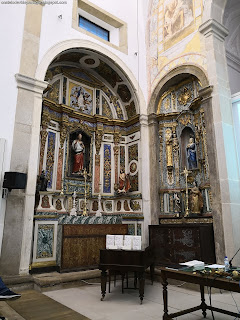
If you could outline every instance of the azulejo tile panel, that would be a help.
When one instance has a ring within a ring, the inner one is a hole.
[[[38,224],[37,239],[37,246],[36,259],[47,258],[51,258],[53,257],[54,245],[54,225],[52,224],[40,224],[39,226]]]

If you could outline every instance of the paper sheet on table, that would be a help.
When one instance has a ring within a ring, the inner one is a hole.
[[[199,266],[204,266],[204,262],[203,261],[193,260],[191,261],[189,261],[184,263],[180,263],[178,264],[186,266],[190,267]]]
[[[123,245],[123,235],[115,235],[115,244],[119,250],[120,248],[121,250],[121,248]]]
[[[111,249],[108,247],[113,246],[114,246],[114,244],[115,236],[113,235],[106,235],[106,249]]]
[[[207,268],[216,269],[214,268],[219,269],[224,269],[225,267],[225,265],[215,264],[211,264],[213,265],[206,265]]]

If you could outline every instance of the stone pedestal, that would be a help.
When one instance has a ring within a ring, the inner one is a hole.
[[[56,212],[56,210],[53,205],[53,198],[52,200],[53,195],[51,193],[42,191],[41,193],[40,191],[40,199],[39,204],[36,210],[36,212]]]

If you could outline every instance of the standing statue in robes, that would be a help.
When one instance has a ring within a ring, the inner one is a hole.
[[[126,174],[123,169],[120,170],[119,181],[119,186],[117,192],[120,193],[127,193],[131,187],[129,178],[129,174]]]
[[[201,214],[203,207],[203,197],[199,189],[196,185],[192,188],[190,196],[190,205],[191,213],[197,214]]]
[[[72,148],[75,153],[74,158],[73,170],[72,173],[81,173],[83,170],[84,163],[84,159],[85,147],[83,142],[82,141],[82,134],[79,133],[77,137],[72,143]]]
[[[196,145],[193,138],[192,137],[189,139],[189,143],[187,145],[186,149],[187,155],[188,169],[196,169],[197,167],[197,162],[196,149]]]

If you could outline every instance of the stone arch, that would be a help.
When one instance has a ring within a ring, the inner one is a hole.
[[[196,76],[201,83],[201,84],[203,88],[208,86],[209,82],[205,72],[203,69],[195,65],[188,65],[190,64],[186,65],[179,66],[173,69],[162,78],[158,83],[154,89],[151,96],[148,107],[148,114],[151,114],[156,112],[158,98],[161,90],[164,85],[170,80],[176,76],[183,74],[187,74]]]
[[[38,66],[36,71],[35,78],[43,81],[45,77],[46,72],[50,64],[54,59],[57,55],[64,51],[69,49],[80,48],[88,49],[98,53],[104,56],[112,62],[116,64],[124,75],[125,75],[135,94],[136,100],[138,102],[137,111],[139,113],[146,113],[146,102],[142,91],[138,82],[132,72],[128,67],[118,56],[114,54],[110,51],[103,47],[97,44],[87,40],[77,39],[70,40],[66,40],[56,44],[49,49],[42,58]]]
[[[210,1],[205,1],[203,13],[203,23],[210,19],[213,19],[222,24],[223,20],[223,17],[226,5],[228,0],[212,0]]]

